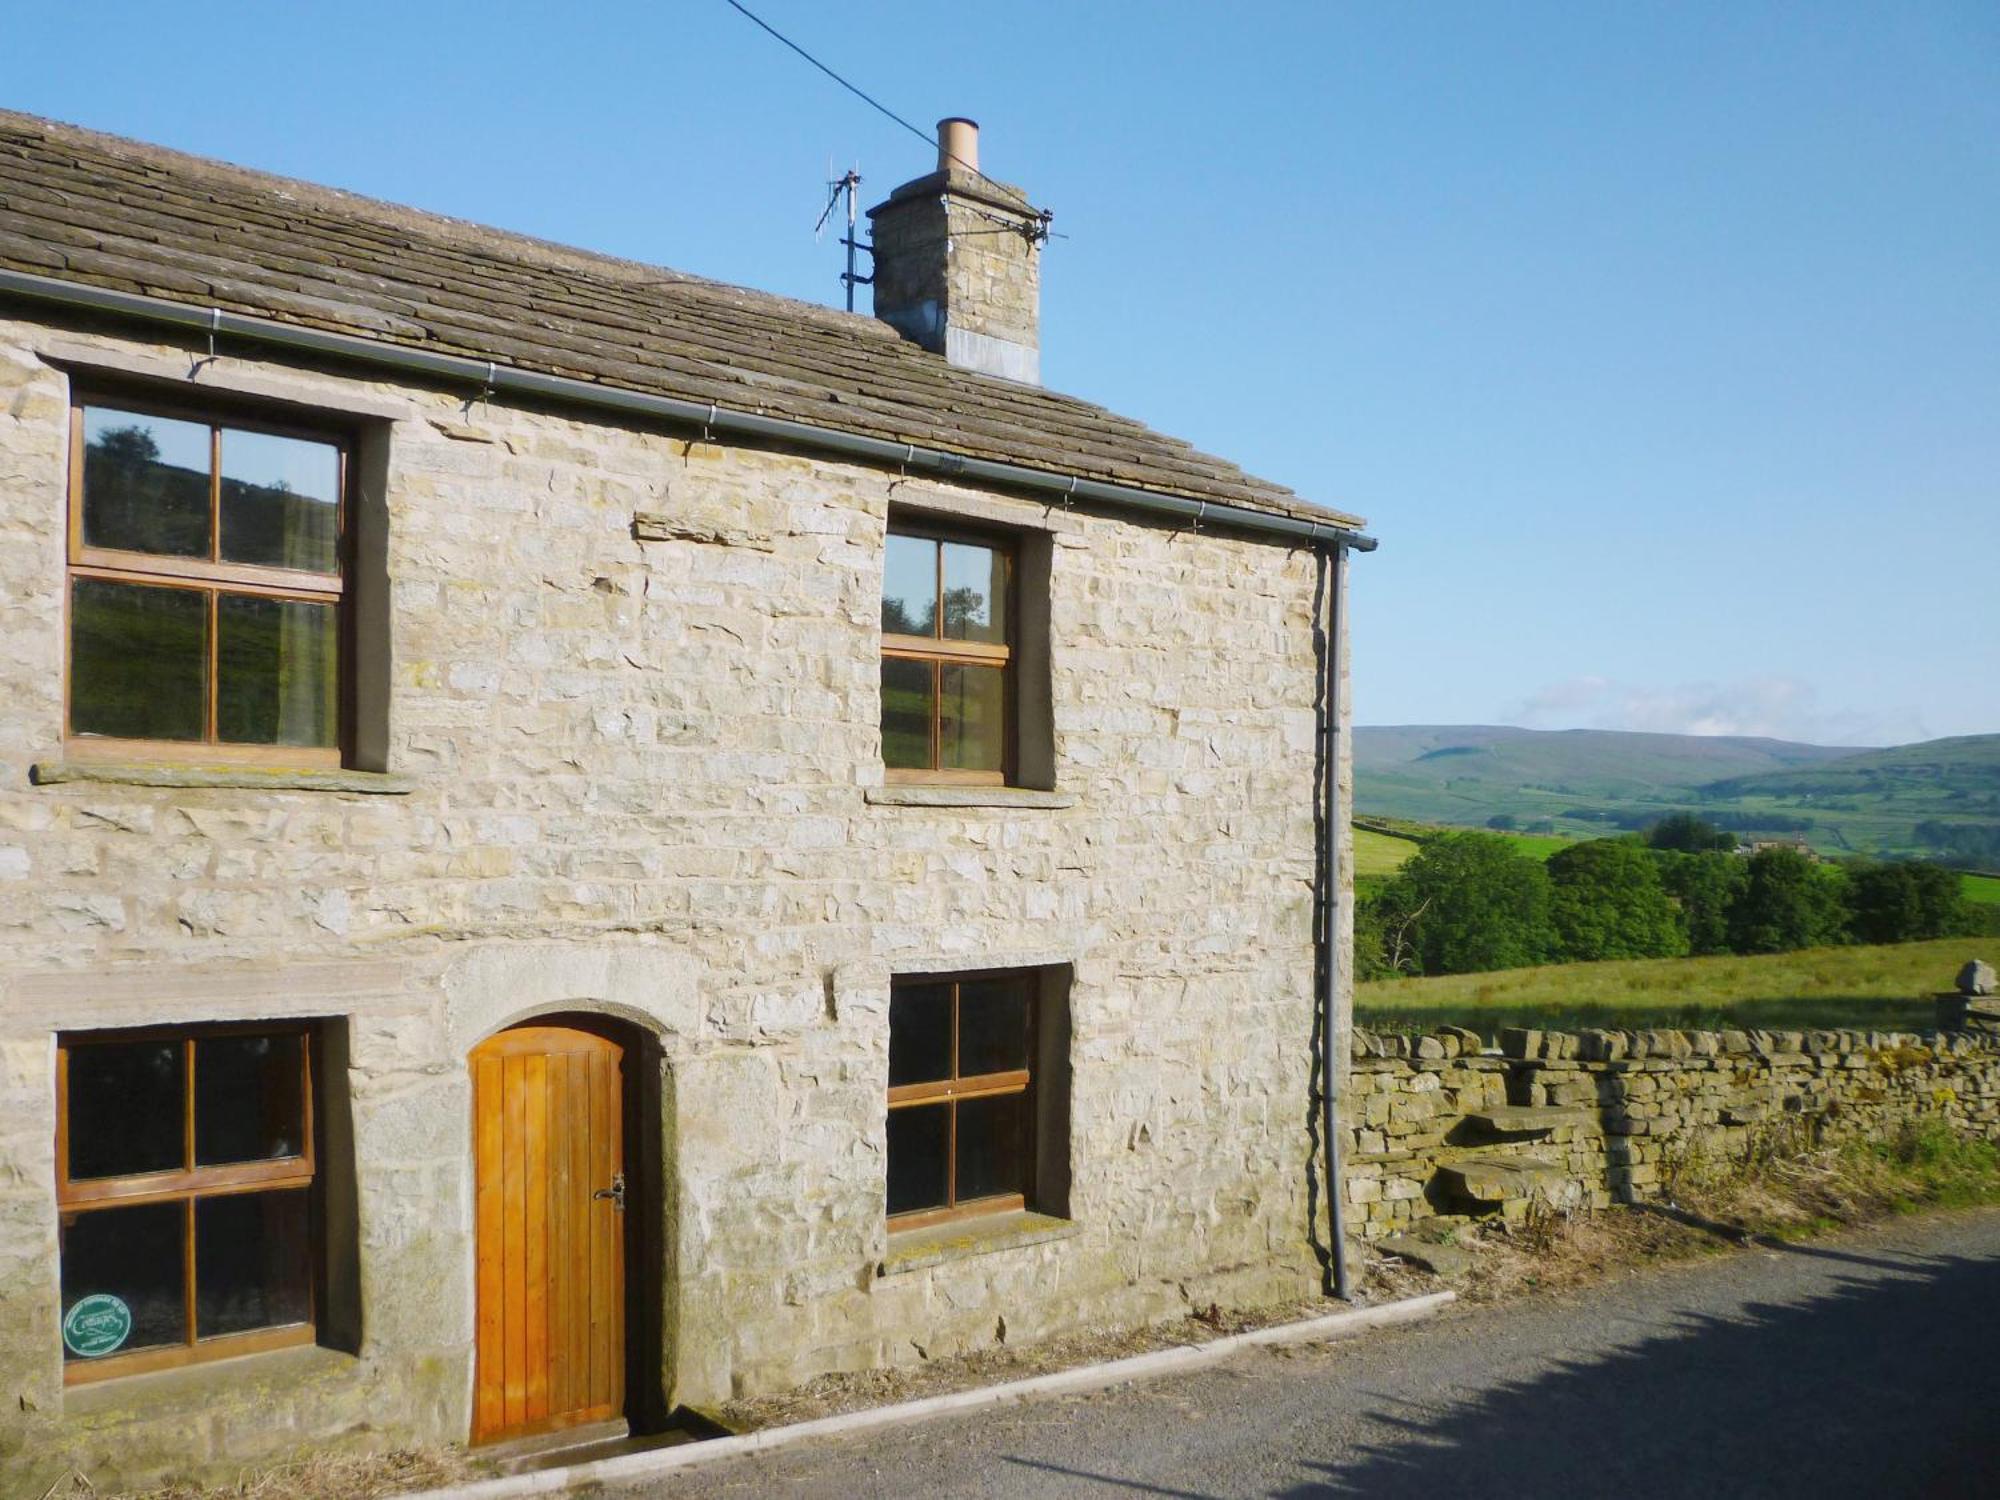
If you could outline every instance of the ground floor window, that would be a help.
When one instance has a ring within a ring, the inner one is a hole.
[[[71,1383],[313,1341],[320,1240],[314,1119],[315,1028],[305,1022],[66,1034],[58,1040],[57,1180],[60,1235],[61,1330],[66,1377]]]
[[[906,1228],[959,1216],[1024,1208],[1034,1201],[1037,1157],[1036,1059],[1041,976],[1038,970],[993,973],[901,978],[891,983],[887,1140],[887,1208],[891,1228]]]

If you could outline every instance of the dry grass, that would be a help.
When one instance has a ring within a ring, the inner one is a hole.
[[[1662,1198],[1649,1206],[1563,1213],[1539,1201],[1518,1226],[1492,1221],[1458,1230],[1450,1240],[1473,1255],[1473,1268],[1459,1287],[1463,1299],[1492,1303],[1528,1293],[1572,1289],[1626,1270],[1763,1242],[1798,1240],[1912,1211],[2000,1204],[2000,1147],[1989,1141],[1959,1136],[1938,1121],[1912,1128],[1887,1139],[1823,1143],[1806,1121],[1790,1120],[1773,1125],[1754,1139],[1748,1158],[1725,1159],[1694,1149],[1667,1163]],[[1404,1293],[1434,1284],[1420,1273],[1404,1273]]]
[[[818,1419],[847,1412],[1029,1378],[1171,1348],[1208,1343],[1222,1337],[1344,1310],[1349,1305],[1321,1297],[1251,1310],[1225,1309],[1212,1303],[1171,1321],[1136,1329],[1099,1329],[1016,1347],[1004,1344],[900,1367],[824,1375],[791,1392],[732,1402],[707,1414],[736,1432]]]
[[[318,1454],[291,1463],[247,1473],[234,1482],[206,1487],[185,1482],[111,1497],[107,1500],[377,1500],[478,1477],[479,1472],[457,1451],[397,1450],[373,1454]]]

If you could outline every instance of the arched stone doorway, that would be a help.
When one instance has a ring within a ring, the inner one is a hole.
[[[485,1443],[627,1421],[629,1368],[646,1323],[627,1287],[641,1220],[650,1217],[642,1129],[636,1129],[646,1046],[636,1028],[599,1015],[561,1014],[534,1018],[495,1033],[472,1048],[468,1061],[471,1075],[474,1194],[475,1340],[471,1441]]]

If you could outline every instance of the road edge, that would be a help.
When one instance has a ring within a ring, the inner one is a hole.
[[[1212,1365],[1251,1347],[1336,1340],[1425,1319],[1457,1299],[1447,1290],[1370,1307],[1344,1310],[1301,1321],[1068,1370],[765,1429],[729,1437],[409,1493],[400,1500],[503,1500],[554,1493],[582,1483],[638,1480],[728,1458],[771,1451],[866,1430],[911,1424],[954,1414],[1043,1397],[1086,1392]]]

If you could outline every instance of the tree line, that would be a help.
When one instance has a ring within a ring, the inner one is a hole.
[[[1778,847],[1743,856],[1731,835],[1691,815],[1676,815],[1638,835],[1578,842],[1540,862],[1523,856],[1513,841],[1499,834],[1455,830],[1428,838],[1395,877],[1356,894],[1356,964],[1360,979],[1462,973],[1553,963],[1733,953],[1756,954],[1846,943],[1891,943],[1990,931],[1994,917],[1964,900],[1958,871],[1915,862],[1820,862],[1801,850]]]

